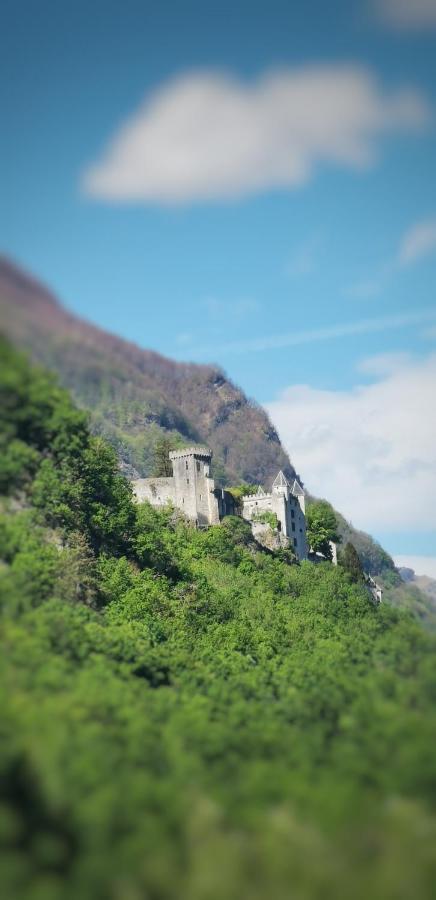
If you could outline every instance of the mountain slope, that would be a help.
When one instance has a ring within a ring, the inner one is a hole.
[[[281,468],[294,477],[295,471],[281,445],[277,434],[263,409],[249,399],[216,367],[175,362],[149,350],[144,350],[81,320],[64,309],[45,288],[6,260],[0,260],[0,327],[12,341],[30,351],[33,359],[57,371],[63,385],[71,390],[77,402],[91,411],[91,422],[94,432],[103,434],[115,446],[126,474],[144,476],[150,473],[155,443],[161,432],[170,433],[180,443],[208,443],[214,451],[214,470],[217,480],[233,483],[242,479],[267,484]]]
[[[0,328],[16,344],[30,351],[34,359],[57,372],[62,384],[70,390],[78,404],[90,410],[92,431],[107,438],[116,450],[124,472],[129,476],[145,476],[150,474],[156,440],[164,432],[182,444],[197,442],[210,445],[214,453],[214,473],[217,481],[231,485],[242,480],[268,485],[281,467],[291,478],[295,471],[280,443],[279,438],[263,409],[249,399],[216,367],[175,362],[149,350],[141,349],[82,320],[65,310],[48,290],[10,262],[0,258]],[[365,569],[372,574],[387,573],[399,583],[392,559],[371,537],[353,528],[339,515],[339,529],[344,541],[350,540],[355,544]]]
[[[75,409],[68,395],[3,341],[0,378],[0,504],[0,580],[2,640],[0,658],[0,879],[4,897],[19,900],[242,900],[297,900],[428,900],[433,894],[436,859],[436,710],[436,637],[428,634],[401,611],[371,604],[365,590],[339,565],[290,565],[278,554],[263,552],[253,540],[248,523],[233,517],[205,531],[175,521],[171,511],[135,504],[112,449],[88,432],[84,414]]]

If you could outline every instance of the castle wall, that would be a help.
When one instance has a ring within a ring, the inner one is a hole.
[[[163,477],[159,478],[138,479],[132,482],[132,486],[135,498],[139,502],[147,501],[154,506],[164,506],[171,501],[175,506],[176,497],[174,479],[171,477]]]
[[[234,499],[229,492],[215,488],[215,483],[210,473],[211,453],[207,448],[189,448],[169,453],[173,468],[173,477],[139,479],[133,482],[134,495],[139,502],[147,501],[152,505],[158,507],[171,503],[190,520],[200,527],[218,524],[224,516],[236,513]],[[260,490],[258,494],[243,498],[242,517],[252,522],[264,512],[276,513],[282,538],[287,539],[294,548],[300,560],[307,558],[306,526],[304,510],[304,492],[295,481],[293,489],[281,471],[275,480],[271,494],[267,494]]]
[[[252,520],[266,511],[270,511],[276,514],[282,534],[288,538],[300,560],[307,559],[306,523],[304,512],[298,498],[292,494],[288,487],[275,490],[270,494],[260,494],[247,497],[243,499],[243,509],[242,514],[245,519]]]
[[[272,504],[272,494],[265,494],[263,495],[258,495],[248,496],[243,498],[243,506],[242,515],[244,519],[251,520],[266,511],[273,511]]]

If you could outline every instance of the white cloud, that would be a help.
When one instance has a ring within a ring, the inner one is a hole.
[[[180,76],[148,96],[143,104],[117,131],[97,163],[88,167],[83,176],[83,187],[88,195],[109,201],[181,203],[231,198],[275,188],[295,188],[307,182],[322,163],[336,164],[359,170],[373,164],[377,155],[378,138],[389,132],[420,128],[429,118],[429,109],[421,94],[409,89],[385,93],[367,68],[351,64],[347,66],[322,65],[266,72],[255,83],[247,84],[218,71],[202,71]]]
[[[358,371],[370,376],[382,376],[389,375],[402,369],[408,364],[410,357],[408,353],[404,352],[389,352],[369,357],[360,361],[357,367]]]
[[[396,357],[389,368],[385,357],[385,374],[372,384],[364,384],[345,391],[318,390],[305,385],[290,387],[275,401],[266,406],[297,469],[301,472],[307,486],[314,494],[326,497],[358,526],[370,531],[391,530],[436,529],[436,420],[434,416],[434,400],[436,389],[436,354],[420,361],[407,358],[400,367]],[[372,371],[381,371],[376,362]]]
[[[406,266],[411,264],[423,257],[436,252],[436,218],[414,224],[405,234],[401,242],[398,254],[398,264],[401,266]]]
[[[436,27],[436,0],[375,0],[374,4],[378,16],[388,25],[396,29],[403,30],[418,30]]]
[[[413,569],[416,575],[426,575],[432,578],[436,578],[436,556],[404,555],[399,555],[394,558],[395,565],[398,567],[405,567]]]

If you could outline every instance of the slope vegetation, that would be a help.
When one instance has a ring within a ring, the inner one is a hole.
[[[295,471],[263,409],[251,401],[216,368],[175,362],[149,350],[144,350],[81,320],[64,309],[46,288],[6,260],[0,260],[0,328],[13,342],[29,351],[34,360],[55,371],[63,385],[69,389],[78,405],[90,411],[90,426],[94,434],[103,436],[115,449],[124,473],[130,477],[151,475],[155,445],[159,437],[165,434],[181,445],[200,443],[209,445],[214,453],[214,475],[218,483],[229,485],[244,481],[269,486],[279,469],[294,478]],[[339,530],[344,542],[351,540],[355,545],[366,571],[387,576],[391,586],[401,583],[391,558],[370,536],[353,528],[339,515]]]
[[[365,592],[338,566],[289,565],[280,555],[258,551],[245,522],[231,518],[201,534],[168,513],[132,505],[129,485],[119,473],[114,452],[101,438],[90,436],[85,418],[50,378],[3,345],[5,363],[0,376],[1,421],[0,620],[2,651],[0,658],[0,878],[4,895],[22,900],[140,900],[230,900],[275,898],[389,900],[400,897],[431,898],[436,870],[436,653],[436,641],[401,611],[371,605]]]

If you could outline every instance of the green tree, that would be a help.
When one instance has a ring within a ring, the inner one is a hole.
[[[12,398],[6,389],[3,436],[21,443],[13,448],[9,463],[17,475],[15,488],[0,500],[0,881],[5,896],[21,900],[153,897],[161,900],[289,897],[289,885],[302,900],[324,897],[382,900],[410,896],[422,900],[432,897],[436,867],[436,717],[435,713],[436,639],[400,610],[375,606],[341,566],[288,565],[289,556],[259,550],[248,523],[234,516],[205,531],[190,527],[171,510],[135,504],[110,448],[81,425],[68,399],[42,378],[35,394],[31,367],[11,354],[8,361]],[[332,535],[334,523],[317,509],[326,534]],[[17,382],[21,385],[21,409],[14,408]]]
[[[171,477],[173,473],[172,463],[169,457],[169,452],[175,449],[174,442],[172,439],[164,435],[162,435],[157,441],[155,445],[153,457],[153,468],[152,475],[155,477]]]
[[[335,542],[339,541],[337,530],[336,516],[333,508],[326,500],[311,501],[308,506],[306,514],[307,532],[307,538],[309,546],[313,552],[318,552],[324,555],[326,558],[331,560],[332,554],[329,544],[330,541]]]
[[[365,582],[365,577],[362,565],[358,554],[355,547],[351,542],[347,542],[343,550],[340,554],[338,560],[340,564],[350,575],[353,581],[360,583]]]

